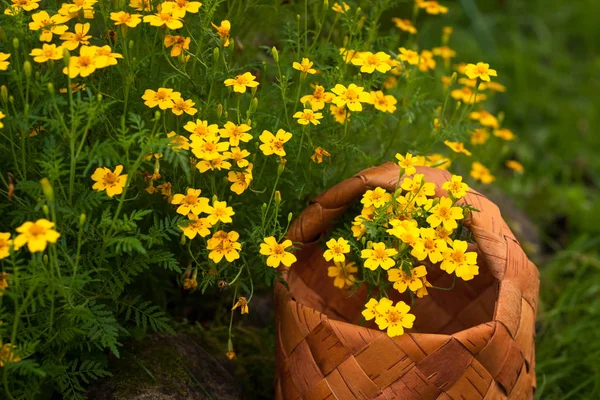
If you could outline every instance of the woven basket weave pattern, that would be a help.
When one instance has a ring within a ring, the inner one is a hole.
[[[297,253],[298,261],[289,271],[283,271],[290,290],[278,283],[275,290],[277,338],[276,358],[277,366],[275,395],[277,399],[293,400],[298,399],[531,399],[535,386],[535,322],[539,283],[538,269],[528,259],[500,214],[498,207],[478,192],[470,190],[463,201],[478,209],[465,223],[474,234],[476,242],[472,247],[479,255],[480,275],[470,282],[459,281],[451,292],[430,290],[430,295],[417,301],[413,310],[417,318],[414,328],[402,336],[391,338],[371,325],[358,326],[366,297],[364,287],[349,299],[348,292],[333,287],[331,278],[327,277],[327,266],[317,242],[365,191],[377,187],[393,190],[397,184],[399,169],[393,162],[365,171],[331,188],[314,200],[292,224],[288,237],[303,244]],[[448,172],[420,166],[417,172],[425,174],[426,181],[436,183],[436,195],[446,195],[440,186],[452,178]],[[431,271],[427,277],[435,286],[448,287],[453,279],[443,271]]]

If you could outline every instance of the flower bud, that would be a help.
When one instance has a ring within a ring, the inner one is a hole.
[[[14,95],[13,97],[12,95],[8,97],[8,99],[9,103],[13,104],[14,102]]]
[[[14,38],[13,41],[13,46],[15,50],[18,50],[19,48],[19,40],[18,38]]]
[[[6,103],[8,100],[8,91],[6,85],[2,85],[0,88],[0,97],[2,100],[2,101]]]
[[[287,162],[285,158],[280,158],[280,162],[277,170],[277,174],[279,177],[282,173],[284,171],[286,162]]]
[[[279,56],[277,48],[274,45],[272,48],[272,54],[274,59],[277,64],[279,63]]]
[[[292,220],[293,218],[293,214],[291,211],[288,215],[287,221],[288,221],[289,224]]]
[[[324,0],[323,4],[325,9],[328,9],[329,7],[329,2],[328,0]]]
[[[278,205],[281,203],[281,194],[279,190],[276,190],[274,196],[275,204]]]
[[[25,60],[23,68],[25,73],[26,78],[30,78],[32,74],[32,66],[30,62]]]
[[[79,219],[79,225],[82,226],[83,226],[86,221],[86,217],[87,218],[85,213],[81,213],[83,214],[80,214]]]
[[[70,53],[68,49],[64,48],[63,51],[63,60],[64,64],[68,69],[70,62]]]
[[[251,126],[252,126],[252,121],[253,120],[249,119],[246,121],[246,125]]]
[[[45,216],[48,217],[49,217],[50,213],[48,205],[45,204],[42,206],[42,210]]]
[[[103,95],[100,93],[98,93],[97,96],[97,101],[100,102],[103,100]]]
[[[53,201],[54,199],[54,194],[52,186],[50,182],[47,178],[43,178],[39,181],[42,187],[42,191],[44,195],[48,201]]]
[[[258,88],[258,86],[253,87],[251,89],[251,93],[253,97],[255,96]]]
[[[48,265],[49,259],[47,254],[45,254],[47,253],[43,254],[42,260],[44,265]]]
[[[181,244],[182,246],[186,244],[186,237],[183,233],[181,236],[180,242],[180,246]]]
[[[157,110],[156,112],[155,110],[154,118],[155,120],[159,120],[161,117],[161,112]]]
[[[252,100],[250,107],[250,112],[253,113],[255,112],[258,106],[258,98],[256,97],[255,96]]]
[[[132,40],[131,39],[128,43],[128,47],[130,50],[133,49],[134,45],[134,41]]]
[[[218,62],[220,54],[220,50],[219,47],[215,47],[213,51],[213,61],[216,65]]]
[[[217,114],[218,118],[222,118],[221,117],[223,113],[223,106],[220,102],[217,107]]]

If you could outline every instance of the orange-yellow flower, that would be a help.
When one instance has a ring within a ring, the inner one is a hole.
[[[323,117],[322,113],[316,113],[311,109],[304,109],[303,111],[299,111],[295,113],[293,117],[296,118],[298,123],[302,125],[308,125],[311,123],[315,125],[321,124],[320,123],[319,119],[322,119]]]
[[[239,238],[239,234],[235,231],[228,232],[228,233],[221,230],[215,233],[212,238],[208,240],[207,249],[210,250],[209,257],[212,260],[216,263],[219,263],[224,257],[228,262],[232,262],[240,258],[239,251],[242,245],[238,242]]]
[[[33,31],[42,30],[42,32],[39,38],[40,41],[49,42],[52,40],[54,34],[59,35],[63,35],[68,29],[67,25],[61,25],[69,20],[69,18],[58,14],[51,17],[46,11],[41,11],[32,15],[32,22],[29,22],[29,29]]]
[[[470,151],[465,148],[463,143],[461,142],[454,142],[446,140],[445,142],[444,140],[444,144],[455,152],[458,153],[462,153],[468,156],[471,156],[472,154]]]
[[[347,106],[348,109],[352,111],[362,111],[362,103],[368,103],[370,100],[370,95],[364,91],[364,88],[351,83],[347,88],[343,85],[337,84],[332,90],[333,93],[337,95],[332,101],[336,106],[341,107]]]
[[[385,95],[382,91],[371,91],[370,94],[371,98],[371,102],[378,111],[393,113],[396,109],[397,100],[393,96],[389,95]]]
[[[263,131],[259,138],[262,143],[259,148],[266,156],[274,154],[280,157],[284,157],[286,154],[284,147],[284,144],[289,141],[292,137],[292,133],[286,131],[280,128],[274,136],[270,131],[266,130]]]
[[[416,34],[417,32],[416,28],[414,26],[411,21],[407,19],[393,18],[392,19],[392,20],[398,28],[411,34]]]
[[[164,110],[170,108],[174,107],[173,98],[180,94],[177,92],[173,92],[173,89],[167,88],[159,88],[157,91],[146,89],[141,99],[145,100],[144,104],[152,109],[158,105],[160,109]]]
[[[238,75],[234,78],[227,79],[223,82],[227,86],[233,86],[234,92],[242,93],[246,92],[247,88],[253,88],[258,86],[259,82],[255,81],[256,77],[249,72],[247,72],[242,74]]]
[[[80,45],[89,45],[89,40],[92,36],[87,34],[90,29],[90,23],[76,23],[74,29],[74,33],[70,32],[66,32],[61,35],[60,38],[63,42],[62,46],[70,51],[74,50]]]
[[[12,245],[12,240],[10,240],[11,234],[9,233],[4,232],[0,232],[0,259],[3,259],[8,257],[9,256],[10,248]]]
[[[492,183],[496,178],[491,174],[489,169],[479,162],[472,162],[472,168],[470,174],[474,179],[480,181],[484,184],[488,184]]]
[[[132,14],[122,11],[118,12],[111,12],[110,19],[115,22],[115,25],[125,25],[128,27],[134,28],[142,22],[142,14]]]
[[[328,266],[328,277],[334,278],[334,286],[343,289],[344,287],[352,285],[355,280],[354,273],[358,272],[358,268],[354,262],[346,264],[339,262],[335,262],[333,266]]]
[[[212,206],[208,206],[206,212],[208,215],[208,220],[211,224],[215,225],[219,222],[226,223],[232,223],[232,216],[236,214],[231,207],[226,205],[228,204],[224,201],[220,201],[214,200]]]
[[[373,243],[371,249],[365,249],[361,251],[361,258],[366,259],[364,263],[365,267],[373,271],[380,267],[387,270],[395,265],[395,261],[391,258],[397,254],[398,254],[397,250],[392,248],[386,248],[385,243],[379,242],[381,243]]]
[[[221,21],[220,27],[211,22],[212,26],[216,29],[217,33],[220,37],[224,47],[228,47],[230,43],[229,38],[230,40],[230,34],[231,26],[230,21],[226,20]]]
[[[316,149],[315,147],[314,153],[311,157],[312,161],[318,163],[316,164],[321,164],[325,155],[325,157],[329,157],[332,155],[331,154],[321,147],[317,147]]]
[[[490,77],[497,77],[497,71],[489,68],[489,64],[480,62],[476,64],[468,64],[465,68],[465,74],[471,79],[480,79],[485,82],[490,82]]]
[[[189,132],[193,135],[199,138],[203,138],[215,136],[219,135],[219,129],[217,124],[208,124],[208,121],[204,120],[197,119],[195,122],[191,121],[188,122],[184,125],[184,129]]]
[[[42,63],[46,62],[50,60],[58,60],[63,58],[63,48],[60,46],[57,47],[55,44],[47,45],[49,44],[43,44],[41,50],[40,48],[32,49],[29,55],[34,57],[33,59],[35,62]]]
[[[170,13],[164,12],[160,12],[152,15],[147,15],[143,17],[143,22],[149,23],[152,26],[160,27],[161,26],[165,26],[172,30],[180,29],[184,26],[180,18],[175,16]]]
[[[4,71],[8,69],[8,65],[11,63],[8,61],[6,61],[10,58],[11,54],[9,53],[4,53],[0,52],[0,71]]]
[[[351,61],[353,65],[361,66],[360,71],[366,73],[372,73],[376,71],[383,73],[387,72],[392,68],[388,62],[390,56],[383,52],[378,52],[374,54],[371,52],[360,52],[358,57],[354,57]]]
[[[464,218],[463,209],[460,207],[453,206],[453,203],[451,199],[446,197],[441,197],[438,204],[433,207],[429,210],[430,215],[427,217],[427,221],[433,229],[441,225],[448,230],[452,230],[456,229],[458,225],[456,221]]]
[[[302,104],[306,105],[307,101],[309,103],[313,111],[317,111],[323,109],[326,103],[331,103],[331,102],[335,96],[331,92],[326,92],[323,86],[317,84],[314,88],[313,94],[303,96],[300,100]]]
[[[123,170],[123,165],[117,165],[113,173],[109,168],[103,167],[97,168],[91,178],[95,182],[92,187],[94,190],[101,191],[106,191],[107,195],[110,197],[121,194],[127,181],[128,175],[126,174],[120,175]]]
[[[278,243],[274,236],[264,238],[264,242],[260,244],[260,254],[268,256],[266,263],[266,265],[271,267],[276,268],[282,265],[289,267],[298,260],[296,256],[290,252],[286,251],[286,249],[292,247],[293,244],[291,240],[286,239],[282,243]]]
[[[164,41],[165,48],[169,48],[172,47],[170,53],[170,57],[177,57],[183,53],[183,50],[189,50],[190,46],[191,38],[177,35],[166,35]]]
[[[232,146],[239,146],[239,142],[246,142],[250,141],[254,137],[247,131],[251,131],[251,127],[247,124],[243,124],[237,125],[230,121],[228,121],[223,128],[219,130],[221,137],[229,140],[229,144]]]
[[[171,204],[179,205],[176,212],[182,215],[186,215],[190,214],[197,215],[204,212],[207,213],[211,209],[209,205],[209,199],[200,196],[202,190],[198,189],[188,188],[186,195],[182,194],[175,194],[171,200]]]
[[[300,71],[305,74],[315,74],[316,70],[312,67],[314,63],[307,58],[302,58],[302,59],[301,63],[295,62],[293,62],[293,68]]]
[[[56,243],[61,235],[54,229],[55,223],[45,219],[39,219],[34,222],[26,222],[16,229],[17,233],[20,233],[15,238],[13,243],[16,251],[17,250],[26,244],[30,252],[41,252],[45,250],[48,243]]]

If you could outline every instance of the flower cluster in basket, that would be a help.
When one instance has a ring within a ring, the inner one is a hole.
[[[278,267],[294,267],[294,243],[285,238],[293,216],[304,208],[307,200],[357,171],[391,158],[396,148],[413,153],[398,158],[406,179],[394,194],[377,189],[364,195],[364,209],[350,230],[328,250],[337,287],[370,284],[379,303],[369,302],[367,315],[394,336],[410,325],[408,305],[390,305],[385,296],[392,288],[418,298],[428,293],[427,268],[440,268],[464,280],[477,274],[474,256],[464,248],[468,236],[460,224],[471,210],[457,203],[467,186],[459,180],[453,181],[447,198],[434,198],[430,184],[412,170],[417,165],[456,169],[472,183],[485,184],[523,170],[510,145],[517,137],[505,127],[493,99],[506,90],[487,63],[454,63],[457,53],[450,48],[453,31],[448,25],[429,40],[440,46],[426,49],[420,41],[419,22],[451,12],[436,1],[415,0],[410,17],[386,19],[398,3],[393,0],[350,2],[308,1],[288,2],[274,10],[272,1],[112,0],[11,0],[0,15],[0,321],[0,366],[7,398],[29,398],[54,391],[69,398],[82,398],[87,383],[108,375],[109,353],[118,358],[123,341],[153,331],[173,331],[168,310],[183,309],[181,296],[226,297],[229,327],[221,350],[230,358],[235,357],[236,312],[249,313],[255,292],[267,292],[281,276]],[[223,321],[221,305],[214,310],[214,321]]]
[[[455,277],[467,281],[478,275],[477,253],[468,250],[469,231],[461,224],[470,212],[477,211],[470,206],[459,203],[469,189],[460,176],[454,175],[450,181],[444,183],[442,188],[449,196],[435,197],[435,183],[427,182],[423,174],[417,174],[415,166],[424,164],[424,157],[396,154],[400,168],[401,185],[391,193],[380,187],[367,191],[361,199],[362,211],[354,219],[350,228],[341,232],[342,237],[329,239],[326,243],[327,249],[323,255],[326,261],[333,261],[335,265],[328,267],[328,275],[334,279],[333,284],[340,289],[351,288],[357,289],[361,285],[366,284],[369,292],[376,295],[366,303],[363,315],[367,321],[374,319],[380,329],[386,330],[390,337],[402,335],[405,328],[412,328],[415,317],[410,311],[411,307],[403,301],[394,302],[388,298],[390,289],[403,293],[408,292],[412,301],[428,295],[428,289],[451,290],[454,286],[447,288],[436,288],[427,281],[428,269],[438,268]]]

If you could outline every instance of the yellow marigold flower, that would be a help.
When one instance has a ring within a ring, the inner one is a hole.
[[[231,310],[233,311],[239,307],[240,309],[241,314],[248,314],[249,310],[248,306],[248,302],[246,298],[247,297],[240,297]]]
[[[294,114],[293,117],[296,118],[298,123],[302,125],[308,125],[311,123],[315,125],[321,124],[320,123],[319,119],[322,119],[323,117],[322,113],[316,113],[311,109],[304,109],[303,111],[299,111]]]
[[[404,301],[400,301],[393,307],[391,300],[383,298],[376,307],[377,312],[379,313],[380,317],[376,318],[376,322],[380,330],[387,330],[387,335],[390,337],[396,337],[404,334],[404,330],[405,328],[409,329],[413,327],[415,316],[409,313],[410,308]],[[388,300],[388,302],[384,302],[384,300]]]
[[[231,146],[239,146],[240,141],[243,142],[247,142],[251,140],[253,136],[247,132],[251,130],[251,127],[245,124],[237,125],[229,121],[224,126],[219,132],[221,137],[228,139]]]
[[[459,89],[455,89],[450,92],[451,97],[466,104],[473,104],[481,102],[486,100],[487,96],[482,93],[477,93],[475,96],[475,92],[469,87],[466,86]]]
[[[72,0],[72,4],[68,4],[68,12],[71,13],[76,13],[82,10],[88,9],[92,9],[95,3],[97,3],[97,0]]]
[[[408,244],[412,246],[416,244],[420,236],[420,234],[417,221],[413,220],[394,220],[390,221],[392,228],[386,230],[388,231],[386,232],[398,238],[403,242]]]
[[[266,130],[263,131],[259,138],[262,143],[259,148],[266,156],[274,154],[283,157],[286,155],[284,144],[289,141],[292,137],[292,133],[286,131],[280,128],[274,136],[270,131]]]
[[[338,107],[331,105],[330,107],[330,111],[336,121],[337,122],[341,124],[345,124],[346,118],[350,118],[351,115],[344,106]]]
[[[287,248],[292,247],[293,244],[291,240],[287,239],[280,243],[272,236],[264,239],[264,242],[260,244],[260,254],[268,256],[266,263],[266,265],[271,267],[276,268],[282,265],[289,267],[298,260],[296,256],[290,252],[286,251]]]
[[[476,265],[477,261],[477,252],[467,252],[468,244],[466,241],[454,240],[452,245],[444,253],[444,261],[441,263],[440,268],[450,274],[455,273],[457,277],[467,281],[472,279],[479,274],[479,267]]]
[[[170,204],[179,205],[176,212],[182,215],[190,215],[188,214],[198,215],[201,213],[207,213],[212,209],[209,205],[209,199],[204,197],[200,197],[201,189],[188,188],[186,195],[182,194],[174,194]],[[209,219],[210,224],[213,225],[215,224]]]
[[[398,78],[397,78],[394,76],[388,76],[384,82],[384,88],[386,89],[390,89],[396,87],[398,83]]]
[[[436,65],[436,62],[431,51],[427,50],[423,50],[420,55],[420,58],[418,66],[419,70],[423,72],[427,72],[427,71],[435,69]]]
[[[244,168],[248,166],[249,162],[245,158],[251,154],[246,149],[241,149],[238,147],[232,147],[229,152],[223,153],[226,157],[236,162],[236,165],[240,168]]]
[[[191,38],[177,35],[166,35],[164,41],[165,48],[172,48],[170,52],[170,57],[177,57],[182,54],[184,49],[189,51],[190,46]]]
[[[185,100],[180,96],[173,96],[172,100],[173,102],[173,106],[171,110],[174,114],[179,116],[183,114],[184,112],[189,115],[195,115],[198,111],[195,107],[194,109],[195,103],[190,99]]]
[[[129,6],[134,9],[138,10],[139,11],[151,11],[152,9],[151,0],[130,0]]]
[[[229,148],[229,142],[219,142],[219,136],[209,136],[202,138],[193,134],[190,138],[191,142],[190,147],[194,155],[199,159],[210,161],[222,156],[221,153],[227,151]]]
[[[339,2],[334,3],[332,7],[332,10],[338,13],[344,14],[346,12],[350,10],[350,6],[345,2],[342,1],[342,3],[340,6]]]
[[[439,262],[443,259],[442,252],[447,249],[446,242],[442,240],[436,239],[434,229],[430,228],[419,228],[419,238],[413,246],[411,253],[417,260],[422,261],[428,258],[434,264]]]
[[[498,137],[504,140],[509,141],[516,140],[516,136],[511,130],[504,128],[502,129],[495,129],[493,132],[494,136]]]
[[[9,286],[8,280],[9,274],[5,272],[1,272],[3,273],[0,273],[0,296],[1,298],[4,294],[4,293]],[[6,256],[2,258],[0,255],[0,259],[8,256],[8,249],[10,246],[9,244],[6,251]],[[2,234],[1,235],[0,233],[0,239]],[[1,325],[2,321],[0,321]]]
[[[63,58],[63,48],[60,46],[57,47],[55,44],[47,45],[49,44],[43,44],[41,49],[37,48],[38,49],[32,49],[29,55],[34,57],[33,59],[35,62],[42,63],[46,62],[50,60],[58,60]]]
[[[497,71],[489,68],[489,64],[480,62],[476,64],[468,64],[465,68],[465,74],[468,78],[473,79],[480,79],[485,82],[490,82],[490,77],[497,77]]]
[[[250,164],[248,168],[244,171],[237,171],[239,172],[230,171],[228,174],[228,181],[232,183],[230,189],[235,193],[239,195],[243,193],[249,186],[253,179],[252,170],[252,164]]]
[[[434,55],[439,56],[446,62],[450,62],[452,58],[456,57],[456,51],[447,46],[443,46],[441,47],[437,47],[432,50]]]
[[[73,3],[63,3],[58,11],[59,14],[70,19],[78,18],[80,14],[83,14],[83,18],[88,19],[93,19],[95,14],[94,11],[94,7],[93,7],[96,2],[95,0],[74,0]]]
[[[388,72],[391,68],[387,61],[391,58],[389,55],[383,52],[379,52],[375,54],[371,52],[360,52],[359,55],[351,60],[352,64],[357,66],[361,66],[360,71],[366,73],[372,73],[376,71],[383,73]]]
[[[94,46],[95,51],[96,51],[95,55],[97,60],[98,65],[102,67],[117,65],[118,61],[116,60],[124,57],[118,53],[113,53],[111,48],[107,45],[103,45],[105,46],[99,47]]]
[[[7,53],[4,53],[0,52],[0,71],[4,71],[8,69],[8,65],[11,63],[8,61],[6,61],[10,58],[11,54]]]
[[[12,245],[12,240],[10,240],[11,234],[9,233],[4,232],[0,232],[0,259],[3,259],[8,257],[10,248]]]
[[[446,140],[445,139],[444,144],[455,152],[458,153],[462,153],[468,156],[472,156],[472,153],[465,148],[463,143],[461,142],[454,142]]]
[[[379,301],[373,298],[372,298],[365,304],[365,308],[362,312],[363,317],[368,321],[369,320],[380,317],[380,315],[376,308],[378,306],[379,302]],[[381,300],[390,300],[385,298]]]
[[[455,230],[458,226],[456,221],[464,218],[462,207],[454,207],[451,199],[446,197],[441,197],[438,204],[428,210],[431,215],[427,216],[427,221],[433,229],[442,224],[445,229],[450,230]]]
[[[473,162],[471,171],[469,175],[476,180],[480,181],[484,184],[488,184],[492,183],[496,178],[491,174],[489,169],[479,162]]]
[[[384,95],[383,91],[371,91],[370,94],[371,98],[370,101],[378,111],[393,113],[396,109],[397,100],[393,96],[389,95]]]
[[[330,261],[333,259],[334,262],[345,262],[345,253],[350,253],[350,246],[348,241],[341,237],[336,240],[332,238],[326,244],[328,249],[322,254],[326,261]]]
[[[173,149],[176,153],[177,152],[181,150],[189,150],[190,148],[189,143],[189,139],[184,136],[180,135],[173,131],[172,131],[167,134],[167,137],[172,138],[173,138],[169,144]]]
[[[190,239],[194,239],[198,235],[204,238],[210,234],[210,228],[213,226],[209,223],[207,218],[199,218],[195,215],[190,213],[188,216],[191,221],[190,224],[178,225],[181,230],[182,230],[184,235]]]
[[[384,189],[380,187],[378,187],[373,190],[367,190],[361,199],[361,203],[366,207],[373,206],[377,208],[381,207],[387,203],[392,200],[392,195]]]
[[[506,92],[506,90],[507,90],[505,86],[499,83],[495,82],[488,82],[486,85],[487,89],[498,92]]]
[[[5,118],[7,116],[1,111],[0,111],[0,128],[3,128],[4,126],[4,125],[1,121],[1,120]]]
[[[240,258],[239,251],[242,245],[238,243],[239,235],[235,230],[228,233],[221,230],[215,233],[212,238],[208,240],[207,249],[211,250],[208,257],[216,263],[219,263],[224,257],[228,262],[232,262]]]
[[[394,283],[392,287],[398,291],[398,292],[403,293],[408,289],[412,292],[416,292],[424,286],[423,280],[421,278],[427,276],[427,271],[425,266],[418,266],[410,270],[411,274],[409,275],[401,269],[397,268],[392,269],[388,270],[388,280]]]
[[[465,183],[462,182],[462,176],[453,175],[451,181],[443,182],[442,189],[450,193],[455,199],[459,199],[464,197],[469,189],[469,186]]]
[[[361,258],[366,259],[364,263],[365,267],[373,271],[380,267],[387,270],[395,265],[395,261],[390,257],[392,257],[399,253],[394,248],[386,248],[385,243],[381,242],[377,243],[373,243],[372,249],[365,249],[361,251]]]
[[[466,86],[470,88],[474,88],[477,86],[478,80],[476,79],[463,78],[465,77],[458,79],[458,83],[462,85]],[[483,83],[479,83],[479,90],[486,90],[487,88],[487,84]]]
[[[411,65],[418,65],[420,60],[420,58],[419,54],[415,51],[406,49],[407,48],[401,47],[399,50],[400,54],[398,55],[399,59],[406,62]]]
[[[412,175],[416,173],[416,166],[419,165],[419,158],[415,157],[410,153],[408,153],[404,156],[398,153],[394,156],[398,160],[398,164],[400,168],[404,169],[404,174],[408,175]]]
[[[312,94],[303,96],[300,100],[302,104],[310,103],[310,105],[313,111],[317,111],[323,109],[326,103],[331,103],[331,102],[335,96],[331,92],[326,92],[323,86],[317,84],[314,86],[314,90]]]
[[[227,351],[225,355],[226,355],[226,357],[230,360],[234,360],[232,359],[236,358],[236,353],[233,351]]]
[[[58,14],[51,17],[46,11],[41,11],[32,15],[32,22],[29,22],[29,29],[33,31],[42,30],[39,40],[45,42],[50,42],[52,39],[54,34],[61,35],[65,33],[69,28],[65,25],[60,25],[68,21],[69,18]]]
[[[314,63],[307,58],[302,58],[302,59],[301,63],[295,62],[293,62],[293,68],[300,71],[305,74],[315,74],[316,70],[312,67]]]
[[[235,78],[226,79],[223,83],[227,86],[233,86],[234,92],[242,93],[246,92],[247,88],[253,88],[258,86],[259,82],[255,81],[256,77],[249,72],[237,75]]]
[[[231,163],[227,162],[225,156],[219,153],[219,156],[214,158],[210,160],[201,160],[196,164],[196,168],[202,173],[203,173],[209,170],[219,170],[219,171],[223,169],[228,170],[231,168]]]
[[[522,164],[519,162],[515,160],[507,160],[505,164],[507,167],[518,173],[522,173],[524,172],[524,168]],[[1,259],[1,255],[0,257]]]
[[[448,12],[448,8],[439,4],[437,1],[423,0],[417,0],[416,5],[420,8],[424,9],[427,13],[432,15],[445,14]]]
[[[163,9],[161,10],[164,12],[169,12],[173,15],[179,18],[184,18],[187,12],[192,13],[198,13],[202,3],[196,1],[182,0],[175,0],[171,1],[165,1],[162,5]]]
[[[90,29],[90,23],[76,23],[74,29],[75,33],[69,32],[65,32],[60,36],[60,40],[64,40],[62,46],[70,51],[74,50],[80,45],[89,45],[89,40],[92,36],[87,34]]]
[[[486,143],[490,136],[488,131],[484,128],[480,128],[472,131],[471,134],[470,143],[474,145],[480,145]]]
[[[499,124],[497,119],[494,115],[482,109],[478,111],[471,112],[469,116],[472,120],[478,121],[481,125],[492,128],[497,129],[499,128]]]
[[[414,26],[411,21],[407,19],[393,18],[392,19],[392,20],[398,28],[402,30],[411,34],[416,34],[417,30]]]
[[[143,22],[148,23],[152,26],[160,27],[165,26],[172,30],[180,29],[184,26],[180,18],[175,16],[170,13],[164,12],[166,8],[163,7],[163,9],[161,12],[151,15],[147,15],[143,17]]]
[[[425,165],[427,166],[434,167],[439,169],[446,170],[450,167],[451,163],[451,161],[445,156],[441,154],[436,153],[427,156],[426,159]]]
[[[348,109],[352,111],[362,111],[362,103],[368,103],[370,100],[370,95],[364,91],[364,87],[359,87],[354,84],[350,84],[347,88],[343,85],[337,84],[332,90],[333,93],[337,95],[332,101],[336,106],[341,107],[347,106]]]
[[[318,164],[322,163],[324,155],[325,157],[329,157],[332,155],[324,149],[320,147],[316,147],[318,148],[315,148],[314,153],[311,157],[312,161],[317,163]]]
[[[134,28],[142,22],[142,14],[132,14],[122,11],[117,12],[110,12],[110,19],[115,22],[115,25],[125,25],[128,27]]]
[[[190,121],[185,124],[183,128],[187,131],[193,135],[199,137],[197,138],[202,138],[218,136],[219,132],[218,124],[208,124],[208,121],[204,120],[197,119],[196,122]]]
[[[101,191],[106,191],[106,194],[110,197],[121,194],[129,176],[126,174],[120,175],[123,170],[123,165],[117,165],[113,173],[109,168],[103,167],[97,168],[91,178],[95,182],[92,187],[94,190]]]
[[[176,92],[173,92],[173,89],[167,88],[159,88],[157,91],[146,89],[141,99],[145,100],[144,104],[152,109],[158,105],[160,109],[164,110],[170,108],[174,106],[173,98],[174,98],[180,93]]]
[[[45,219],[39,219],[34,222],[26,222],[16,229],[17,233],[19,233],[15,238],[13,242],[15,250],[18,250],[26,244],[30,252],[41,252],[45,250],[48,243],[55,243],[62,236],[54,229],[55,223]]]
[[[183,284],[183,289],[186,290],[194,290],[197,288],[198,284],[197,279],[193,278],[185,278]]]
[[[343,289],[344,287],[352,285],[355,280],[354,274],[358,271],[357,265],[353,262],[346,264],[338,262],[334,262],[334,266],[328,266],[328,277],[334,278],[334,286]]]
[[[233,207],[228,207],[226,201],[220,201],[214,200],[212,206],[207,206],[206,212],[208,215],[208,220],[213,226],[219,222],[226,223],[231,223],[232,221],[231,216],[235,215],[235,213],[232,208]]]
[[[230,40],[230,34],[231,26],[230,21],[226,20],[222,20],[224,21],[221,21],[220,26],[218,26],[211,22],[212,26],[216,29],[217,33],[221,38],[224,47],[228,47],[230,43],[229,38]]]
[[[21,10],[27,11],[31,11],[38,8],[40,0],[10,0],[13,4],[6,9],[4,13],[8,15],[15,15]]]
[[[424,175],[422,174],[416,174],[411,178],[405,177],[401,185],[402,189],[410,193],[417,205],[422,206],[427,202],[427,196],[435,196],[435,184],[431,182],[425,182]]]
[[[17,346],[9,343],[4,343],[0,349],[0,367],[4,367],[7,363],[16,363],[21,361],[21,358],[14,352]],[[24,0],[29,1],[31,0]]]

